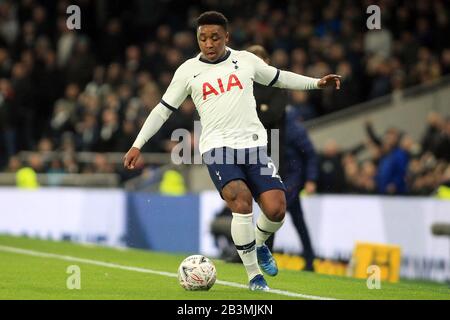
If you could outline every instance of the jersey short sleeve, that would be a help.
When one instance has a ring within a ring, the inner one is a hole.
[[[188,88],[187,86],[185,66],[181,65],[176,71],[167,89],[162,98],[161,103],[165,106],[173,111],[177,110],[189,94]]]
[[[266,63],[260,58],[252,53],[248,52],[250,60],[253,64],[255,72],[254,77],[255,75],[254,81],[263,85],[268,86],[273,86],[277,81],[280,74],[280,70],[276,69],[275,67],[271,66]]]

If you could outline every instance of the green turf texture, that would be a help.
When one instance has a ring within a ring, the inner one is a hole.
[[[299,299],[266,292],[252,292],[247,289],[231,287],[216,283],[210,291],[186,291],[180,287],[176,278],[105,267],[44,257],[38,257],[0,251],[0,299],[126,299],[205,300],[209,299],[218,300],[231,299],[236,300]],[[265,276],[271,288],[308,295],[339,299],[450,299],[450,289],[448,285],[429,282],[408,281],[404,280],[396,284],[382,283],[379,290],[367,288],[366,281],[343,277],[321,275],[309,272],[281,270],[275,278]],[[176,273],[179,264],[188,254],[178,255],[131,249],[123,250],[98,246],[89,246],[63,242],[56,242],[0,235],[0,245],[112,263],[122,265]],[[219,260],[214,260],[220,281],[221,280],[247,284],[246,273],[241,265],[225,263]],[[66,282],[70,274],[65,272],[70,265],[78,265],[81,270],[81,290],[67,290]]]

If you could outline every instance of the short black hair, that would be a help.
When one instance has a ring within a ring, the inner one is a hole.
[[[219,25],[223,27],[227,32],[228,28],[228,20],[222,13],[215,11],[209,11],[202,13],[197,19],[197,29],[199,26],[206,25]]]

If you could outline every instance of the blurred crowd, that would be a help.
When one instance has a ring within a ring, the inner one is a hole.
[[[430,83],[450,72],[449,6],[447,1],[376,1],[381,10],[381,30],[369,31],[366,26],[366,8],[372,1],[295,1],[243,1],[233,0],[175,1],[104,1],[85,0],[71,1],[3,0],[0,5],[0,169],[18,166],[17,152],[24,150],[37,151],[37,155],[43,150],[64,151],[65,157],[48,163],[37,156],[32,162],[44,162],[39,171],[54,170],[64,172],[113,172],[118,169],[107,162],[101,152],[125,152],[129,148],[152,107],[156,105],[170,82],[174,71],[184,60],[193,56],[198,52],[194,29],[195,19],[203,10],[215,9],[223,12],[230,20],[230,48],[243,49],[252,44],[261,44],[270,52],[272,65],[317,78],[332,72],[342,75],[342,91],[289,92],[289,104],[299,110],[304,121],[414,85]],[[169,136],[176,127],[193,131],[193,120],[198,118],[193,102],[186,99],[179,112],[172,116],[162,129],[144,148],[144,152],[169,152],[173,146]],[[425,187],[432,179],[421,173],[431,160],[411,159],[418,190]],[[81,7],[81,30],[68,30],[66,9],[72,3]],[[79,164],[74,154],[77,150],[99,152],[98,159],[91,164]],[[345,155],[345,168],[354,167],[351,155]],[[363,164],[361,170],[374,171],[370,164]],[[373,149],[383,150],[382,144],[374,143]],[[378,162],[383,151],[378,151]]]
[[[433,112],[427,118],[427,128],[420,140],[416,141],[409,135],[394,127],[390,128],[382,135],[378,135],[369,120],[366,124],[367,140],[349,150],[341,150],[336,142],[331,139],[320,154],[320,175],[318,183],[318,191],[325,193],[345,193],[403,195],[429,195],[435,193],[438,187],[442,185],[450,185],[450,118],[446,118],[439,114]]]

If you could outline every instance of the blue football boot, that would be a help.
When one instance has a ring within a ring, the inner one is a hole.
[[[267,283],[264,278],[261,274],[259,274],[254,277],[254,278],[250,280],[249,285],[249,289],[252,291],[269,291],[270,289],[267,284]]]
[[[257,247],[257,255],[258,263],[260,267],[264,272],[270,276],[276,276],[278,272],[278,268],[276,262],[271,253],[268,247],[264,244],[260,247]]]

